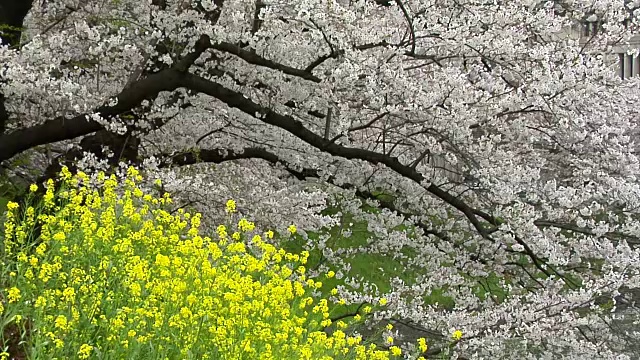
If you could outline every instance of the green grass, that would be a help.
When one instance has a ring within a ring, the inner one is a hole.
[[[10,201],[16,198],[25,192],[26,188],[20,186],[14,182],[9,179],[4,172],[0,171],[0,215],[4,214],[6,208],[6,204]]]
[[[361,252],[346,256],[342,260],[351,267],[342,279],[332,278],[324,281],[329,289],[340,285],[345,285],[344,278],[366,279],[368,283],[375,285],[382,295],[392,290],[391,279],[396,278],[402,279],[407,285],[415,284],[418,278],[425,275],[424,270],[406,266],[405,260],[395,259],[389,254],[365,253]],[[354,221],[350,214],[344,214],[340,225],[327,230],[331,237],[327,242],[327,247],[335,251],[358,248],[364,246],[375,240],[374,234],[368,231],[366,222],[360,221]],[[425,304],[437,304],[450,309],[454,304],[452,299],[445,294],[445,289],[434,289],[431,294],[425,297]],[[291,252],[299,252],[304,250],[306,241],[298,236],[282,243],[284,249]],[[336,271],[341,270],[332,267],[324,260],[320,250],[314,249],[310,251],[309,264],[310,269],[317,268],[321,263],[328,266],[332,270]],[[404,247],[400,251],[410,259],[417,254],[412,247]],[[308,233],[310,240],[317,240],[321,234],[318,233]],[[351,237],[342,237],[342,230],[351,229]]]

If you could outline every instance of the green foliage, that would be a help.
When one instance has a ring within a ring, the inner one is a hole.
[[[10,39],[13,37],[20,36],[21,32],[23,31],[23,27],[18,27],[12,26],[5,24],[0,24],[0,37],[11,40],[15,40],[17,41],[19,39]]]
[[[10,201],[17,198],[24,193],[26,189],[18,185],[14,182],[9,179],[4,173],[0,173],[0,214],[3,214],[6,209],[6,204]]]

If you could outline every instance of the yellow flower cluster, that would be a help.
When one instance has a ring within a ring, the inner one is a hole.
[[[234,200],[231,199],[226,202],[226,204],[225,211],[228,213],[232,213],[236,212],[236,204]]]
[[[27,342],[31,358],[136,358],[148,354],[164,359],[387,359],[402,352],[395,347],[386,352],[364,344],[360,336],[349,336],[342,330],[348,326],[341,321],[330,335],[323,329],[331,324],[328,300],[315,298],[310,294],[323,284],[306,277],[304,267],[309,253],[292,254],[276,248],[255,234],[249,234],[256,226],[243,218],[233,230],[219,225],[215,239],[201,235],[199,231],[201,216],[180,210],[173,215],[165,209],[172,202],[168,193],[157,198],[143,192],[138,186],[141,176],[134,168],[130,168],[124,181],[118,182],[115,176],[98,175],[99,186],[90,188],[87,174],[72,175],[65,167],[61,174],[62,186],[55,192],[53,181],[48,183],[42,205],[20,213],[17,204],[9,203],[5,227],[5,248],[1,259],[12,273],[0,295],[4,300],[5,314],[0,313],[0,323],[6,323],[6,314],[20,314],[22,321],[30,321],[33,327]],[[25,241],[36,223],[40,226],[39,237],[30,243]],[[235,202],[228,201],[225,208],[230,213],[235,212]],[[269,231],[265,238],[274,237]],[[295,234],[295,226],[288,230]]]

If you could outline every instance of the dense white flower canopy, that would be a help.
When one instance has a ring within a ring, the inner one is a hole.
[[[421,327],[445,334],[455,327],[466,334],[453,350],[462,358],[509,358],[621,358],[636,335],[613,327],[611,308],[640,285],[640,188],[636,122],[640,95],[638,79],[621,80],[610,55],[633,48],[627,45],[636,28],[635,3],[621,0],[402,0],[390,1],[356,0],[190,0],[35,0],[25,8],[0,0],[0,23],[10,24],[0,47],[0,160],[9,166],[19,156],[65,160],[86,152],[78,166],[98,169],[121,159],[136,163],[163,180],[167,188],[214,220],[226,199],[235,198],[241,211],[265,228],[284,229],[292,223],[309,231],[337,224],[339,217],[320,213],[330,203],[357,220],[366,220],[376,240],[358,250],[399,257],[401,249],[412,248],[415,255],[406,264],[425,273],[415,285],[396,281],[384,317],[409,319]],[[477,296],[478,280],[492,275],[501,279],[502,297]],[[417,301],[437,287],[456,302],[450,309]],[[379,294],[345,288],[342,295],[354,303]],[[585,21],[603,23],[599,31],[580,37],[579,25]],[[326,248],[325,257],[336,266],[344,265],[341,256]],[[322,239],[307,245],[322,248]],[[381,210],[368,211],[367,203]]]

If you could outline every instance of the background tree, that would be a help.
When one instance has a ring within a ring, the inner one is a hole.
[[[143,166],[184,202],[201,210],[212,225],[221,214],[212,210],[231,197],[262,226],[283,230],[293,222],[312,232],[348,219],[367,224],[365,243],[339,252],[327,245],[336,235],[309,236],[304,246],[322,253],[324,261],[317,269],[338,268],[346,279],[339,295],[353,304],[384,295],[361,279],[350,279],[349,260],[361,253],[380,255],[401,263],[414,279],[392,279],[389,310],[380,315],[444,336],[459,328],[465,334],[452,350],[461,356],[483,358],[569,354],[581,358],[613,358],[628,351],[635,334],[615,329],[612,310],[640,285],[638,248],[640,195],[635,133],[639,93],[637,79],[619,80],[606,55],[616,46],[624,45],[636,28],[630,5],[619,1],[551,1],[521,0],[489,2],[471,0],[323,1],[108,1],[51,0],[33,3],[23,23],[24,9],[0,20],[11,26],[13,39],[0,49],[4,128],[0,139],[0,160],[13,169],[18,156],[27,157],[43,175],[51,175],[58,162],[71,162],[82,169],[108,169],[123,160]],[[581,39],[568,30],[592,15],[604,22],[603,30]],[[429,301],[436,292],[451,302],[447,306]],[[7,9],[13,2],[0,0],[0,9]],[[24,29],[17,43],[15,29]]]

